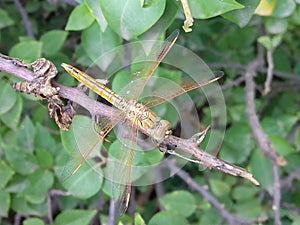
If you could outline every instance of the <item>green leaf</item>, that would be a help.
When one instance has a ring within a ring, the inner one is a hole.
[[[10,50],[9,55],[13,57],[20,58],[25,61],[28,62],[32,62],[39,58],[41,58],[42,48],[42,43],[34,40],[25,40],[27,41],[23,41],[13,46]]]
[[[41,8],[39,7],[43,7],[43,2],[36,0],[32,0],[34,1],[29,1],[25,3],[27,4],[23,6],[25,7],[27,13],[30,14],[36,12]],[[50,11],[52,10],[50,9],[49,9]]]
[[[155,40],[159,39],[159,36],[167,30],[173,22],[175,20],[177,12],[179,8],[177,2],[175,1],[166,1],[166,5],[165,10],[163,14],[157,22],[152,26],[150,30],[147,31],[140,36],[139,35],[139,39],[144,40]]]
[[[257,188],[253,187],[254,186],[249,187],[245,186],[238,186],[233,189],[232,194],[233,199],[237,200],[238,201],[244,201],[249,199],[254,198],[254,197],[257,193]]]
[[[273,11],[272,12],[272,16],[281,18],[290,16],[294,11],[296,7],[296,4],[294,0],[281,0],[276,2],[276,5]]]
[[[37,124],[36,127],[35,132],[36,130],[34,144],[35,148],[43,149],[51,154],[51,158],[56,153],[57,145],[57,144],[54,139],[50,134],[49,130],[39,124]],[[47,153],[46,155],[48,156]]]
[[[99,158],[100,150],[102,145],[102,141],[99,137],[97,133],[93,129],[93,125],[91,119],[87,117],[83,116],[75,116],[69,131],[61,131],[61,136],[63,145],[69,156],[71,156],[71,160],[67,161],[66,157],[62,157],[56,165],[63,168],[58,168],[58,175],[62,180],[66,180],[62,185],[71,192],[76,197],[85,199],[91,197],[100,190],[102,183],[103,177],[103,173],[101,168],[96,165],[94,161],[88,159],[86,163],[83,164],[77,172],[73,176],[72,174],[78,167],[82,161],[82,155],[87,157],[86,153],[91,152],[91,157]]]
[[[46,55],[52,55],[59,51],[65,41],[66,38],[68,34],[68,32],[60,30],[53,30],[45,33],[41,36],[40,40],[43,44],[42,48],[42,52]]]
[[[47,213],[47,206],[46,201],[41,204],[31,204],[23,197],[16,195],[15,194],[12,198],[11,208],[16,212],[26,215],[32,215],[41,216],[41,217],[46,215]]]
[[[217,16],[236,9],[244,8],[244,6],[236,1],[234,0],[212,0],[208,1],[204,0],[188,0],[191,11],[193,17],[199,19],[205,19]]]
[[[5,187],[7,183],[12,177],[15,173],[6,163],[5,161],[1,160],[0,161],[0,188],[1,188]]]
[[[111,64],[114,59],[115,55],[110,55],[106,57],[104,61],[98,61],[99,57],[110,50],[111,50],[118,46],[122,43],[122,41],[108,26],[104,33],[100,29],[100,27],[98,23],[93,23],[90,27],[84,30],[82,34],[82,45],[87,54],[90,58],[92,61],[96,61],[99,67],[105,71],[107,67]]]
[[[260,216],[263,209],[262,209],[260,201],[258,198],[254,198],[250,199],[246,200],[248,201],[240,202],[239,204],[235,204],[233,205],[235,213],[238,215],[243,218],[248,219],[250,219],[255,218]]]
[[[186,191],[174,191],[174,192],[161,196],[159,200],[162,205],[168,210],[174,211],[175,212],[185,217],[189,216],[195,211],[196,207],[196,203],[195,199],[193,195]]]
[[[261,0],[250,0],[252,1],[244,0],[238,0],[239,3],[245,6],[246,7],[238,10],[235,10],[224,14],[222,14],[222,17],[236,24],[240,27],[244,27],[248,24],[254,13],[254,12],[258,5],[260,1]]]
[[[258,38],[258,42],[262,44],[266,49],[270,50],[272,48],[272,44],[271,39],[269,36],[262,36]]]
[[[265,23],[266,30],[271,34],[281,34],[287,31],[288,25],[288,20],[286,18],[282,19],[275,18],[271,17],[267,17]]]
[[[63,182],[63,186],[74,196],[81,199],[85,199],[89,198],[97,193],[101,188],[103,180],[103,176],[99,176],[88,163],[84,163],[76,173]]]
[[[28,176],[29,182],[30,182],[29,186],[20,193],[21,196],[24,196],[27,201],[33,204],[39,204],[43,203],[46,199],[48,190],[52,187],[54,181],[53,174],[50,172],[46,170],[38,170]]]
[[[20,119],[23,107],[23,102],[21,96],[17,95],[16,98],[17,99],[15,103],[11,109],[5,113],[1,115],[0,116],[1,121],[9,127],[14,130],[16,130]]]
[[[250,170],[255,178],[259,181],[261,188],[268,190],[270,194],[271,193],[273,192],[273,184],[272,167],[270,159],[266,156],[258,149],[256,149],[253,153],[249,164]]]
[[[43,225],[45,224],[44,221],[38,218],[30,218],[25,220],[24,219],[23,225]]]
[[[217,224],[221,224],[223,220],[219,214],[212,208],[208,209],[210,210],[205,210],[203,214],[199,209],[200,212],[198,213],[200,214],[199,217],[200,217],[199,222],[198,224],[200,225]]]
[[[282,35],[274,35],[276,36],[272,37],[271,41],[272,43],[272,47],[275,48],[279,46],[282,40]]]
[[[89,8],[84,4],[81,4],[74,8],[74,9],[69,17],[65,30],[72,30],[76,31],[78,30],[82,30],[90,26],[93,22],[95,18]]]
[[[0,80],[0,115],[5,113],[12,109],[17,99],[15,92],[9,83],[4,81],[5,80]]]
[[[104,32],[106,30],[107,26],[107,22],[102,12],[100,5],[101,0],[86,0],[84,1],[86,5],[93,14],[96,20],[100,26],[101,27],[101,31]]]
[[[268,135],[286,136],[293,125],[297,120],[299,118],[295,115],[292,116],[287,114],[283,114],[279,117],[275,118],[271,116],[267,117],[265,117],[262,119],[261,124],[265,133]],[[277,98],[276,104],[280,105],[279,104],[280,100],[279,102]],[[288,102],[285,103],[288,104]]]
[[[139,213],[135,213],[134,218],[134,224],[137,225],[146,225],[145,221],[144,220],[140,214]]]
[[[166,2],[165,0],[158,1],[151,5],[151,7],[143,8],[140,3],[140,1],[118,0],[104,0],[100,2],[102,11],[110,27],[117,33],[125,39],[128,40],[132,39],[140,35],[146,31],[155,24],[162,15],[164,11]]]
[[[14,177],[13,175],[13,180],[12,178],[5,189],[11,193],[18,193],[22,191],[27,187],[29,182],[27,178],[27,177],[17,174],[16,173]]]
[[[220,152],[220,158],[223,158],[222,159],[230,162],[241,163],[245,161],[249,155],[251,150],[254,148],[254,142],[249,128],[247,124],[243,123],[235,123],[237,124],[233,124],[230,128],[228,128],[225,135],[224,142],[223,146]]]
[[[236,61],[241,62],[240,60],[248,60],[249,50],[250,50],[257,39],[257,29],[253,27],[249,26],[246,27],[242,29],[236,27],[232,27],[229,31],[220,36],[216,46],[220,47],[225,52],[229,51],[230,57],[234,57]],[[239,48],[239,46],[243,46],[244,47],[243,49]],[[249,49],[245,52],[242,52],[246,50],[244,48],[245,48]],[[243,59],[240,59],[242,55]],[[240,98],[243,96],[237,96]],[[235,97],[236,99],[236,96],[232,96]]]
[[[35,129],[34,125],[27,115],[24,120],[20,126],[16,134],[16,135],[18,139],[18,143],[23,147],[29,152],[33,153],[34,147],[35,149],[34,142],[36,131],[36,127]]]
[[[55,218],[54,225],[62,225],[60,224],[69,225],[88,225],[91,220],[95,215],[96,214],[96,210],[67,210],[63,211]]]
[[[37,163],[35,157],[30,152],[25,149],[21,148],[19,148],[16,146],[7,146],[5,149],[5,154],[8,161],[11,167],[13,168],[19,173],[24,175],[32,173],[33,171],[37,169]]]
[[[164,154],[161,150],[160,152],[157,148],[154,148],[154,149],[146,151],[145,151],[144,155],[145,153],[145,158],[147,158],[147,162],[148,160],[150,165],[151,165],[159,163],[163,158],[164,156]]]
[[[290,154],[295,153],[296,151],[290,143],[284,138],[280,136],[275,136],[275,135],[273,136],[269,136],[270,141],[271,141],[274,146],[275,150],[282,156],[286,156]]]
[[[36,156],[37,160],[38,163],[41,168],[50,168],[53,164],[53,155],[46,150],[37,148],[38,149],[35,149]]]
[[[209,180],[209,181],[212,191],[215,195],[221,197],[219,196],[224,196],[228,195],[231,190],[231,188],[229,184],[220,180],[212,179]]]
[[[117,173],[114,171],[123,170],[124,174],[126,174],[125,170],[132,170],[131,176],[125,177],[132,180],[126,180],[126,182],[131,182],[136,180],[144,175],[146,179],[148,177],[144,174],[150,169],[146,166],[150,164],[149,163],[144,152],[141,148],[132,141],[124,138],[125,139],[119,139],[115,141],[110,145],[109,150],[109,157],[114,160],[109,160],[104,170],[107,179],[116,180],[123,183],[124,181],[124,176],[119,176],[119,172]],[[126,166],[119,162],[127,161],[132,154],[135,154],[131,165],[135,166],[133,170],[129,167]],[[125,146],[129,146],[133,148],[133,149],[125,147]],[[120,161],[116,161],[116,159],[119,160]]]
[[[287,20],[290,22],[296,25],[300,25],[300,8],[298,7],[296,7],[296,9],[294,13],[292,14],[290,19],[292,20]]]
[[[130,82],[132,78],[131,76],[131,72],[128,70],[121,70],[121,71],[117,73],[114,77],[114,78],[112,82],[112,90],[113,90],[117,93],[118,93]]]
[[[1,9],[0,10],[0,29],[1,29],[5,27],[10,26],[14,24],[14,22],[9,16],[5,10]]]
[[[290,225],[296,225],[300,224],[300,215],[298,215],[293,219],[293,223]]]
[[[5,190],[0,188],[0,217],[7,217],[8,215],[8,211],[10,207],[10,197],[9,193]]]
[[[154,4],[158,1],[160,0],[140,0],[141,2],[141,6],[144,8],[149,7]]]
[[[150,225],[155,225],[159,224],[168,225],[180,225],[184,224],[187,225],[189,224],[187,220],[181,215],[176,212],[172,211],[162,211],[158,213],[157,213],[150,219],[149,224]]]
[[[273,56],[275,69],[283,71],[292,71],[292,63],[288,58],[288,53],[282,49],[280,48],[276,48],[276,50],[274,52]],[[280,109],[283,110],[289,110],[288,107],[284,107],[288,109]]]
[[[65,149],[68,153],[70,155],[72,155],[78,153],[78,154],[86,152],[89,149],[94,148],[95,151],[100,150],[102,143],[100,143],[100,139],[98,135],[93,128],[93,124],[91,120],[91,118],[84,116],[75,116],[70,127],[69,131],[65,131],[61,130],[61,135],[62,143]],[[95,142],[99,142],[99,145],[97,146],[94,145]]]

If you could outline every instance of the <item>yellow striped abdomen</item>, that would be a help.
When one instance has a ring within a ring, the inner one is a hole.
[[[105,99],[116,107],[120,109],[123,109],[126,101],[113,91],[98,81],[94,79],[85,73],[74,67],[68,64],[63,63],[62,66],[67,72],[90,89]]]

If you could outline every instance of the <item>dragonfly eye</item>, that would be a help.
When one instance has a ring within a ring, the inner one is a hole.
[[[162,139],[168,138],[171,134],[170,125],[169,121],[165,120],[161,120],[159,121],[158,121],[154,129],[153,130],[152,134],[151,134],[153,139],[154,139],[158,142],[160,142],[164,140]]]

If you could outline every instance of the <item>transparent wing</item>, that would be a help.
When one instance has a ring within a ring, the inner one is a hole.
[[[223,76],[223,72],[219,71],[215,73],[215,77],[209,80],[197,81],[187,77],[183,78],[179,83],[174,82],[170,80],[164,80],[160,82],[156,82],[159,83],[154,87],[156,88],[151,90],[151,93],[143,92],[142,96],[141,97],[141,102],[147,106],[148,107],[152,107],[161,103],[165,101],[167,101],[176,97],[191,90],[201,87],[214,82],[221,78]]]
[[[65,140],[70,141],[71,140],[72,144],[67,148],[71,159],[63,169],[61,176],[62,180],[64,180],[76,173],[80,168],[85,161],[89,158],[99,158],[100,150],[102,146],[102,141],[110,131],[118,122],[124,118],[123,112],[120,112],[120,114],[114,118],[106,117],[101,117],[97,124],[97,133],[93,126],[93,121],[87,117],[82,116],[78,116],[74,117],[73,122],[70,129],[67,133]],[[100,173],[95,166],[91,165],[96,172]],[[63,145],[68,147],[68,142]]]
[[[135,73],[132,80],[130,84],[128,84],[126,88],[119,93],[122,96],[126,96],[127,99],[137,99],[143,90],[148,80],[161,62],[165,57],[172,47],[177,39],[179,34],[179,30],[175,30],[165,41],[160,41],[156,43],[155,43],[147,57],[142,60],[143,69],[142,70]],[[127,91],[129,90],[135,90],[133,91]]]
[[[118,141],[112,144],[109,151],[110,156],[108,160],[106,171],[107,171],[106,177],[113,182],[112,194],[117,203],[116,206],[119,214],[123,214],[126,210],[128,206],[130,198],[132,177],[132,166],[134,155],[134,149],[136,149],[136,140],[137,130],[134,128],[126,124],[122,124],[119,128]]]

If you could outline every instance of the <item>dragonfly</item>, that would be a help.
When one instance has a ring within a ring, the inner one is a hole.
[[[151,59],[133,80],[134,90],[128,97],[125,92],[117,93],[107,87],[104,83],[93,78],[84,72],[71,65],[64,63],[60,65],[72,76],[85,86],[112,104],[118,111],[118,115],[114,119],[110,118],[102,118],[98,124],[98,135],[102,141],[117,123],[121,121],[129,121],[131,124],[128,129],[130,129],[128,138],[130,142],[121,143],[120,150],[125,154],[121,165],[114,169],[113,179],[117,181],[114,185],[114,189],[120,189],[117,197],[118,204],[121,212],[125,212],[129,203],[131,188],[131,170],[134,154],[134,149],[136,144],[137,136],[136,130],[142,130],[150,137],[157,146],[172,134],[171,125],[169,121],[162,119],[153,111],[150,108],[184,93],[194,89],[213,82],[219,79],[222,75],[218,75],[204,82],[199,82],[188,80],[183,80],[181,85],[173,88],[166,94],[164,89],[155,96],[142,103],[138,101],[140,95],[147,82],[153,73],[168,53],[176,41],[179,35],[179,30],[175,30],[165,41],[160,43],[153,47],[149,54],[149,58]],[[74,168],[71,174],[75,174],[86,160],[93,150],[93,148],[81,150],[82,159]]]

